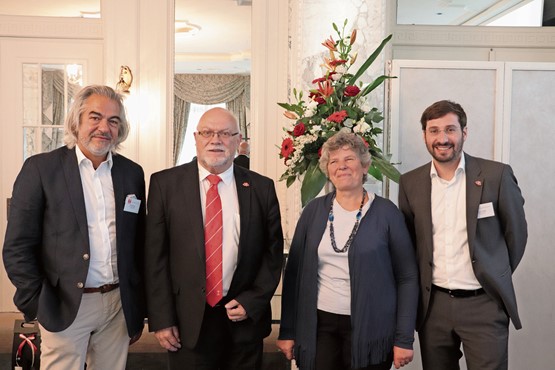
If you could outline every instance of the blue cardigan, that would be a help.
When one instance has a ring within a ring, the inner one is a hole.
[[[391,201],[376,196],[367,213],[362,219],[354,240],[348,251],[349,272],[351,281],[351,308],[352,338],[351,368],[359,368],[384,362],[395,346],[412,349],[418,300],[418,272],[414,250],[402,214]],[[332,193],[315,199],[306,206],[297,224],[286,267],[283,283],[281,322],[279,339],[295,339],[294,353],[298,366],[302,369],[313,370],[316,351],[318,247],[326,227]]]

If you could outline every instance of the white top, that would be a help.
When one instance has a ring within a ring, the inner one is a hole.
[[[440,178],[433,163],[430,172],[432,187],[431,199],[432,209],[433,239],[433,267],[432,284],[449,289],[459,289],[474,290],[482,287],[477,280],[473,271],[469,249],[466,219],[466,180],[464,155],[462,155],[454,177],[449,181]]]
[[[318,248],[318,293],[317,308],[322,311],[344,315],[351,315],[350,307],[351,299],[350,280],[348,260],[348,250],[344,253],[338,253],[334,251],[331,242],[329,228],[330,223],[329,219]],[[342,249],[345,245],[353,229],[356,219],[357,209],[353,211],[347,211],[334,199],[333,205],[334,221],[334,232],[337,248]],[[369,201],[362,207],[362,218],[366,214],[374,198],[374,194],[368,193]]]
[[[82,185],[85,203],[90,247],[90,262],[85,287],[97,287],[107,284],[113,284],[119,281],[117,265],[115,202],[111,170],[113,164],[111,151],[109,152],[105,161],[95,170],[92,163],[76,145],[76,153]]]
[[[227,294],[237,265],[240,228],[240,219],[239,206],[236,185],[233,172],[233,164],[228,170],[217,175],[223,180],[218,183],[218,192],[220,196],[222,207],[223,240],[222,253],[222,273],[223,279],[222,283],[223,293],[223,297]],[[204,224],[205,215],[206,193],[210,187],[210,182],[206,179],[211,173],[199,164],[200,193],[203,219]]]

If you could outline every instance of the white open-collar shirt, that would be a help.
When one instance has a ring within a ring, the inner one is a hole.
[[[111,173],[113,163],[111,151],[95,171],[92,163],[76,145],[76,153],[83,191],[85,203],[90,249],[90,255],[83,258],[89,258],[89,267],[85,287],[97,287],[107,284],[111,284],[119,282],[117,267],[116,224],[116,215],[114,191]]]
[[[466,179],[464,154],[462,156],[453,178],[448,181],[440,178],[433,162],[430,173],[432,186],[431,200],[432,210],[433,238],[433,270],[432,283],[443,288],[473,290],[481,288],[480,284],[476,278],[472,267],[471,258],[469,250],[466,217]]]

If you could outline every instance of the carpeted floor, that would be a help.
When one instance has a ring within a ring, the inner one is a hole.
[[[132,346],[131,345],[126,370],[166,370],[166,353],[159,345],[152,333],[149,333],[145,330],[140,340]],[[21,314],[17,313],[0,313],[0,370],[13,370],[11,367],[11,350],[13,337],[14,319],[21,319]],[[292,368],[290,364],[277,349],[275,343],[278,327],[274,324],[272,334],[264,341],[264,349],[263,366],[261,370],[288,370]]]

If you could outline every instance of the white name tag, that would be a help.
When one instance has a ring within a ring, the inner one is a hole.
[[[494,210],[492,202],[487,202],[489,203],[480,204],[479,206],[478,215],[478,219],[490,217],[495,216]]]
[[[124,211],[133,213],[138,214],[140,208],[141,200],[137,199],[135,195],[133,194],[128,194],[125,201]]]

